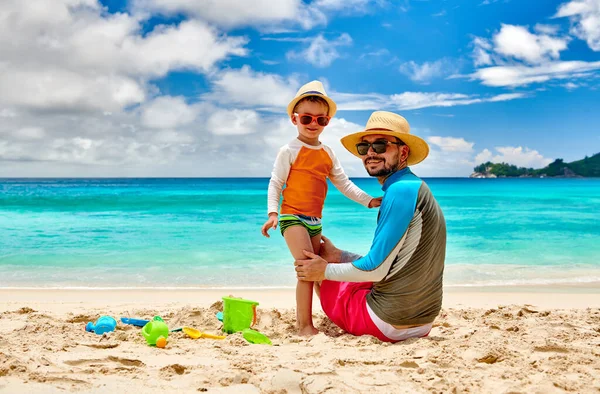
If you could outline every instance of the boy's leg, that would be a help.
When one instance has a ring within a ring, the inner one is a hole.
[[[312,316],[312,300],[313,282],[298,281],[296,291],[297,313],[297,325],[299,335],[313,335],[319,333],[313,325]],[[284,233],[285,240],[292,255],[295,260],[303,260],[308,258],[303,254],[303,250],[313,251],[313,246],[307,230],[303,225],[294,225],[286,229]]]

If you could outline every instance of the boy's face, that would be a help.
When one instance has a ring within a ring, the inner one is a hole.
[[[328,108],[321,103],[308,101],[303,101],[296,107],[295,114],[292,115],[292,123],[297,126],[300,135],[310,140],[317,139],[323,131],[325,126],[320,126],[315,118],[311,123],[307,125],[301,124],[296,114],[306,114],[316,116],[322,115],[327,116],[328,114]]]

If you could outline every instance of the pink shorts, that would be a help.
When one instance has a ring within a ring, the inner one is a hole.
[[[373,284],[369,282],[356,283],[352,282],[341,282],[324,280],[321,285],[320,290],[320,297],[322,309],[332,322],[345,331],[355,336],[370,335],[386,342],[398,342],[398,340],[393,340],[384,335],[370,316],[367,305],[366,298],[371,291]],[[417,336],[427,336],[429,329],[432,327],[429,325],[425,332]]]

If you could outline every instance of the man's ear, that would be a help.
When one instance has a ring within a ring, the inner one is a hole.
[[[406,161],[408,157],[410,152],[410,148],[406,145],[403,145],[399,148],[401,148],[401,161]]]
[[[295,115],[293,113],[291,116],[291,120],[294,125],[297,125],[297,120]]]

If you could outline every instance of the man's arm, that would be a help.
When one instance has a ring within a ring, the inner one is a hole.
[[[337,281],[358,282],[379,282],[387,275],[392,264],[403,245],[408,227],[414,215],[418,193],[421,184],[421,180],[396,182],[387,190],[380,209],[380,215],[371,248],[367,255],[356,259],[351,262],[343,262],[339,264],[328,264],[325,271],[325,279]],[[352,258],[351,254],[343,253],[343,260]]]
[[[349,263],[357,260],[363,257],[361,255],[346,251],[341,251],[341,254],[340,263]]]

